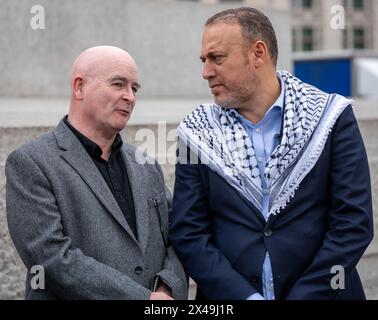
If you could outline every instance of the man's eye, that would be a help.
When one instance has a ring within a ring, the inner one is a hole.
[[[119,82],[113,83],[113,85],[117,87],[122,87],[123,85],[123,83]]]
[[[138,88],[136,87],[132,87],[133,92],[136,93],[138,92]]]
[[[213,58],[215,63],[220,63],[222,61],[223,57],[224,56],[214,56],[214,58]]]

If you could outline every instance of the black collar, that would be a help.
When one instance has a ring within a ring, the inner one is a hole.
[[[64,123],[66,124],[79,140],[82,144],[90,156],[96,158],[101,158],[102,152],[101,148],[94,142],[85,136],[72,126],[68,121],[68,116],[66,115],[63,119]],[[115,152],[119,151],[123,144],[123,143],[122,139],[119,133],[117,133],[117,134],[111,148],[112,149],[112,153]]]

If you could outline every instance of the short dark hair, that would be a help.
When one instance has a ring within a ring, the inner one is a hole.
[[[258,40],[261,40],[266,43],[269,53],[275,65],[277,63],[278,55],[278,48],[276,35],[273,27],[269,19],[259,10],[249,7],[239,7],[241,8],[230,9],[222,11],[209,18],[205,23],[205,27],[216,22],[231,23],[236,23],[240,25],[243,38],[245,42],[249,44]]]

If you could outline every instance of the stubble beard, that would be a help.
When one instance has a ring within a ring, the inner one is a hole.
[[[244,83],[250,84],[247,87],[242,85],[235,86],[232,90],[229,91],[228,97],[218,98],[214,95],[214,100],[217,105],[221,107],[237,109],[241,107],[247,103],[255,94],[256,83],[255,82],[256,80],[254,76],[249,77]],[[229,90],[226,86],[224,87]]]
[[[223,86],[229,91],[229,96],[221,100],[214,96],[214,100],[217,105],[224,108],[228,108],[237,109],[241,107],[247,103],[256,93],[257,81],[256,77],[251,69],[250,61],[249,63],[247,56],[245,56],[244,65],[245,69],[249,75],[243,79],[238,82],[240,83],[234,86],[230,91],[226,85]]]

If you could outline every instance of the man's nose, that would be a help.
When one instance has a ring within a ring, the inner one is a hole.
[[[135,94],[132,88],[130,87],[126,87],[126,88],[123,92],[122,99],[131,103],[135,103],[136,98],[135,95]]]
[[[213,77],[215,76],[215,71],[212,65],[207,61],[205,61],[203,67],[202,77],[206,80],[208,80]]]

